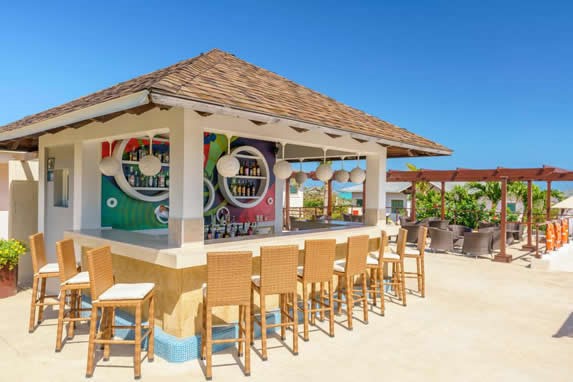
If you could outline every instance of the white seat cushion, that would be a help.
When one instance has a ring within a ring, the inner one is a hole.
[[[412,255],[419,256],[420,254],[418,249],[416,248],[406,248],[405,253],[405,255]]]
[[[345,260],[338,260],[334,262],[334,268],[333,266],[334,271],[343,272],[345,272],[345,268],[346,262]]]
[[[398,254],[385,252],[383,256],[385,260],[386,259],[398,259],[400,258]],[[379,254],[376,250],[376,252],[371,252],[369,257],[374,259],[378,260],[379,256]]]
[[[204,298],[206,298],[207,292],[207,283],[203,283],[201,289],[202,289],[203,297]]]
[[[142,299],[156,286],[152,283],[137,283],[135,284],[115,284],[110,288],[100,295],[99,300],[127,300]]]
[[[260,275],[255,275],[251,277],[251,279],[253,283],[254,284],[258,287],[260,288],[260,282],[261,278]]]
[[[89,278],[89,274],[86,270],[85,272],[81,272],[72,277],[64,282],[62,285],[77,284],[81,284],[88,283],[90,282]]]
[[[304,272],[304,266],[298,266],[297,269],[297,275],[301,277],[303,276]]]
[[[367,259],[367,265],[371,265],[378,266],[379,264],[379,263],[378,259],[372,256],[368,256]]]
[[[39,273],[55,273],[59,272],[59,268],[58,263],[46,263],[41,269],[40,267]]]

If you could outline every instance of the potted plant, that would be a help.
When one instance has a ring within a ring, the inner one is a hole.
[[[20,256],[26,253],[27,250],[24,244],[15,239],[0,239],[0,298],[4,298],[16,294],[17,288],[17,269]]]

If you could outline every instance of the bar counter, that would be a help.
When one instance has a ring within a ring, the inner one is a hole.
[[[277,234],[259,235],[236,238],[234,240],[222,239],[204,244],[186,245],[180,248],[169,248],[166,234],[151,234],[110,229],[95,229],[65,232],[65,237],[73,239],[82,256],[82,263],[85,264],[85,254],[87,250],[101,246],[110,245],[113,256],[114,275],[117,282],[152,282],[156,284],[156,322],[165,332],[180,338],[197,335],[201,327],[202,284],[206,281],[206,252],[251,251],[253,255],[253,274],[259,274],[260,263],[258,258],[261,246],[282,245],[298,245],[300,250],[299,264],[302,264],[304,244],[304,240],[328,238],[337,239],[337,258],[344,258],[346,251],[345,243],[349,236],[360,235],[368,235],[371,239],[371,251],[377,248],[381,228],[376,226],[341,225],[338,227],[331,227],[324,229],[285,232]],[[237,314],[234,308],[222,308],[217,313],[216,320],[219,324],[237,321]],[[278,299],[269,299],[268,304],[270,308],[277,306]],[[396,227],[384,227],[388,231]]]

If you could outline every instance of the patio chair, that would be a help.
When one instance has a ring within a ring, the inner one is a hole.
[[[386,249],[388,246],[389,239],[386,231],[382,230],[379,242],[378,252],[371,252],[367,259],[367,270],[370,271],[370,285],[368,292],[372,299],[373,306],[377,306],[377,299],[379,295],[381,302],[380,305],[381,315],[385,315],[384,290],[383,282],[384,270],[384,256],[387,255],[389,256],[393,254],[386,254]]]
[[[60,273],[60,292],[56,344],[55,348],[57,352],[61,351],[62,345],[62,335],[64,323],[68,323],[67,334],[67,338],[73,338],[74,335],[75,323],[79,321],[90,321],[90,316],[86,317],[81,316],[81,311],[91,311],[89,308],[81,309],[81,291],[90,289],[89,276],[88,271],[80,272],[77,267],[74,249],[74,243],[72,239],[65,239],[56,243],[56,251]],[[66,301],[69,307],[66,312]]]
[[[490,251],[493,252],[494,250],[498,250],[500,249],[501,237],[501,229],[497,227],[485,227],[479,229],[479,232],[489,232],[492,234],[491,238]]]
[[[507,225],[507,229],[512,232],[511,233],[513,238],[513,240],[520,242],[523,240],[523,236],[525,229],[526,225],[518,222],[508,222]]]
[[[59,301],[46,301],[46,298],[58,298],[58,295],[46,295],[46,283],[48,278],[60,278],[58,263],[47,263],[45,250],[44,233],[37,233],[29,237],[31,255],[34,275],[33,276],[33,281],[29,323],[29,333],[33,332],[36,326],[43,322],[44,307],[50,305],[58,305]],[[35,319],[37,307],[39,308],[37,323]],[[38,288],[40,289],[38,295]]]
[[[304,341],[309,341],[309,314],[310,316],[310,324],[315,325],[315,314],[319,312],[322,321],[324,318],[325,312],[329,312],[329,333],[330,337],[334,337],[334,312],[333,295],[334,291],[333,278],[333,269],[332,265],[335,259],[336,247],[336,239],[321,239],[319,240],[306,240],[304,252],[304,265],[297,268],[297,279],[302,285],[302,307],[297,308],[303,312],[303,337]],[[326,283],[328,287],[327,295],[328,304],[325,300],[324,287]],[[308,284],[311,284],[311,291],[310,302],[308,296]],[[319,284],[319,297],[316,296],[316,284]]]
[[[432,228],[436,228],[444,230],[448,230],[449,220],[433,220],[428,222],[428,227]]]
[[[492,232],[485,232],[468,232],[464,233],[464,241],[462,249],[462,253],[474,255],[476,259],[481,255],[491,254]]]
[[[403,271],[404,277],[407,278],[416,278],[418,288],[417,292],[420,293],[421,297],[425,297],[425,268],[424,259],[427,236],[428,227],[420,226],[419,229],[417,249],[409,248],[405,249],[404,256],[405,259],[410,258],[415,259],[416,263],[416,272],[409,272]],[[429,229],[435,229],[434,227]]]
[[[141,377],[141,352],[143,341],[148,338],[147,353],[148,362],[153,362],[154,358],[154,283],[145,283],[129,284],[115,283],[112,268],[112,257],[109,245],[87,251],[87,257],[92,303],[87,361],[86,376],[90,377],[94,374],[95,362],[95,347],[97,343],[103,345],[103,360],[110,359],[110,344],[132,344],[134,348],[134,377],[137,379]],[[117,308],[129,309],[135,311],[135,325],[117,326],[114,321],[115,312]],[[134,329],[134,339],[114,339],[113,335],[115,328]],[[148,325],[142,325],[142,309],[145,304],[148,304]],[[102,310],[99,327],[97,323],[98,311]],[[146,329],[144,334],[141,329]]]
[[[343,216],[343,221],[347,222],[351,222],[352,221],[351,216],[352,215],[344,213],[342,214]]]
[[[244,372],[245,376],[250,376],[250,357],[251,349],[249,345],[252,339],[251,332],[251,296],[252,252],[213,252],[207,253],[207,283],[203,285],[203,298],[201,354],[201,358],[206,361],[205,373],[208,380],[212,379],[212,351],[215,344],[234,342],[238,342],[238,356],[242,357],[244,348]],[[228,307],[231,306],[238,306],[238,338],[213,340],[212,336],[213,328],[213,309],[217,307]]]
[[[286,328],[291,327],[293,331],[293,344],[292,351],[296,356],[298,352],[297,275],[297,271],[299,248],[295,245],[287,246],[272,246],[260,248],[260,276],[252,276],[251,305],[251,345],[253,341],[255,320],[259,323],[261,329],[262,359],[267,361],[267,330],[270,328],[281,327],[281,340],[286,340]],[[279,307],[281,318],[280,323],[268,324],[266,320],[266,298],[270,295],[279,295]],[[254,296],[256,290],[260,297],[260,319],[256,319],[254,312]]]
[[[401,216],[398,217],[400,225],[403,226],[410,223],[413,223],[412,219],[410,217],[406,216],[399,215]]]
[[[430,238],[430,243],[429,248],[433,251],[437,251],[454,252],[454,242],[456,237],[453,231],[445,230],[431,227],[428,229]]]
[[[495,223],[487,222],[479,222],[478,225],[478,229],[494,227],[495,227],[499,226]]]
[[[407,234],[406,241],[407,244],[416,244],[418,240],[418,238],[419,228],[420,224],[407,224],[403,226],[402,227],[402,228],[407,230]]]
[[[384,252],[382,259],[383,261],[382,268],[386,262],[392,265],[392,275],[389,281],[384,281],[384,284],[391,286],[397,298],[402,301],[403,306],[406,306],[405,280],[404,269],[404,256],[406,249],[406,240],[408,232],[406,229],[401,228],[398,233],[395,252],[389,253]],[[371,252],[370,257],[380,260],[380,252]],[[379,279],[382,279],[383,273],[382,271]]]
[[[349,330],[353,330],[353,317],[352,312],[355,304],[362,302],[363,316],[364,323],[368,323],[367,279],[366,264],[369,253],[369,235],[351,236],[347,241],[347,251],[345,259],[334,262],[334,275],[338,277],[337,296],[334,301],[338,303],[337,308],[337,314],[340,314],[342,302],[346,302],[346,310]],[[354,281],[357,276],[361,277],[362,285],[361,294],[356,293],[354,286]],[[345,298],[342,298],[343,294]]]

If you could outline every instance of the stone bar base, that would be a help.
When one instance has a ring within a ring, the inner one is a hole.
[[[364,211],[364,224],[373,226],[375,225],[380,226],[386,223],[386,214],[384,209],[372,209],[366,208]]]
[[[203,242],[204,238],[204,232],[203,219],[192,219],[174,218],[170,217],[168,226],[169,228],[169,243],[171,246],[180,247],[186,243],[196,243]]]

